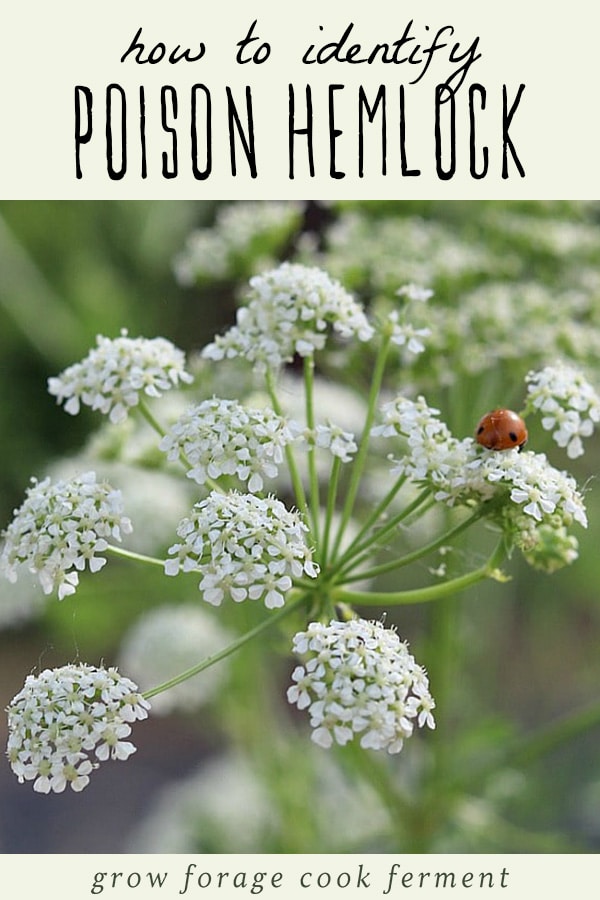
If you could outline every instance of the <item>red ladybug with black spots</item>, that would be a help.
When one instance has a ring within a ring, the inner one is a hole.
[[[477,443],[490,450],[522,449],[528,438],[528,434],[525,422],[517,413],[511,410],[502,408],[493,410],[482,417],[477,426],[475,436]]]

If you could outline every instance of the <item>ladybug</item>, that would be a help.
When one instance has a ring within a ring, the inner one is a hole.
[[[505,409],[495,409],[482,417],[477,426],[475,436],[477,443],[490,450],[504,450],[516,448],[520,451],[528,440],[528,434],[525,422],[518,414],[511,410]]]

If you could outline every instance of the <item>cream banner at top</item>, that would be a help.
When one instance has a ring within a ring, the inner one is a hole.
[[[167,4],[146,0],[32,3],[11,6],[4,20],[1,109],[4,128],[0,151],[0,196],[6,199],[173,199],[360,198],[383,199],[586,199],[597,195],[599,139],[593,100],[600,67],[594,44],[598,14],[591,4],[575,0],[566,8],[547,9],[510,0],[500,4],[483,4],[470,0],[391,3],[387,0],[338,4],[308,0],[294,6],[267,0],[209,5],[180,0]]]

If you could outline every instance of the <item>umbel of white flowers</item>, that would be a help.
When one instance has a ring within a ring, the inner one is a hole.
[[[381,750],[394,754],[402,749],[403,741],[412,734],[414,725],[435,727],[432,711],[436,706],[430,694],[427,675],[408,651],[408,645],[400,640],[395,630],[383,627],[382,623],[355,618],[345,622],[332,620],[328,625],[318,622],[311,623],[306,631],[297,633],[294,638],[293,649],[305,661],[292,672],[293,685],[287,691],[288,700],[300,709],[307,709],[310,719],[313,741],[326,749],[335,742],[343,746],[358,735],[362,748]]]
[[[127,739],[131,732],[131,723],[147,717],[150,704],[139,692],[136,685],[113,668],[106,669],[78,663],[28,676],[22,689],[13,699],[8,708],[9,733],[7,755],[11,766],[19,781],[34,781],[34,790],[41,793],[62,792],[68,784],[77,793],[89,784],[89,774],[107,759],[126,760],[137,748]]]
[[[367,464],[366,440],[383,438],[391,449],[392,474],[428,491],[434,502],[483,510],[532,564],[550,572],[577,557],[577,540],[567,531],[573,522],[586,526],[585,506],[572,476],[553,468],[542,453],[487,450],[470,438],[456,439],[425,398],[396,397],[382,406],[375,426],[377,390],[373,390],[360,446],[339,424],[309,421],[304,428],[282,416],[273,387],[281,367],[297,357],[305,361],[305,384],[310,383],[312,356],[324,348],[331,334],[365,343],[379,337],[377,360],[385,360],[385,347],[395,343],[402,360],[422,352],[430,329],[413,327],[395,310],[371,323],[362,306],[339,283],[319,269],[286,263],[251,279],[246,304],[239,309],[235,325],[204,348],[203,358],[217,362],[242,357],[264,378],[274,407],[249,408],[240,402],[213,397],[191,407],[164,430],[144,402],[190,382],[183,353],[164,338],[130,338],[125,330],[114,340],[101,336],[87,357],[48,382],[49,392],[74,416],[85,405],[107,416],[113,424],[122,423],[136,407],[160,434],[159,446],[170,463],[182,462],[187,475],[207,493],[180,522],[163,568],[167,575],[196,572],[203,599],[213,605],[261,601],[270,610],[284,607],[293,589],[300,600],[319,597],[318,519],[322,511],[311,507],[318,472],[309,465],[310,501],[292,464],[296,450],[326,451],[333,457],[333,470],[356,459],[353,474]],[[362,747],[397,753],[416,726],[435,726],[427,676],[393,629],[349,615],[346,621],[313,621],[293,638],[293,650],[300,658],[287,693],[289,702],[309,714],[313,741],[324,748],[357,740]],[[33,781],[35,791],[83,790],[100,760],[128,758],[135,748],[128,740],[132,721],[146,717],[149,704],[135,684],[114,670],[79,664],[31,675],[9,706],[8,760],[20,781]],[[132,529],[119,492],[90,472],[64,480],[34,480],[4,535],[0,571],[14,583],[23,567],[36,574],[45,594],[56,592],[60,600],[75,593],[81,571],[97,572],[105,565],[107,550],[141,558],[116,546]],[[541,412],[543,425],[572,458],[583,452],[583,441],[600,419],[600,400],[583,375],[559,363],[527,377],[528,393],[525,412]],[[263,494],[266,479],[277,478],[286,462],[300,511],[288,508],[276,496]],[[426,302],[432,293],[410,284],[397,292],[402,302]]]

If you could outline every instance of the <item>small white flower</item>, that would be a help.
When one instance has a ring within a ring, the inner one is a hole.
[[[392,342],[400,346],[404,346],[409,353],[413,355],[417,355],[424,352],[425,348],[422,338],[428,337],[432,331],[428,328],[416,329],[408,323],[401,326],[399,324],[392,337]]]
[[[91,572],[97,572],[106,564],[106,558],[97,555],[108,548],[107,539],[120,541],[122,534],[129,534],[132,529],[129,519],[123,515],[121,492],[102,482],[97,482],[95,472],[88,472],[71,480],[51,482],[50,477],[40,482],[33,479],[23,504],[15,513],[13,520],[4,533],[5,542],[0,559],[0,570],[13,584],[17,579],[20,566],[25,565],[29,571],[36,574],[46,595],[57,589],[59,599],[74,593],[78,584],[78,572],[88,567]]]
[[[62,792],[68,785],[78,793],[89,783],[89,775],[100,764],[94,760],[127,759],[136,749],[132,742],[122,740],[131,734],[130,722],[147,718],[150,703],[138,692],[137,685],[113,668],[107,669],[81,664],[69,665],[28,676],[22,689],[12,700],[7,710],[9,734],[7,752],[9,762],[19,782],[34,781],[34,790],[41,793]]]
[[[283,460],[286,446],[295,440],[300,428],[288,422],[269,408],[259,409],[246,408],[236,400],[214,398],[202,402],[179,417],[159,444],[170,460],[176,460],[183,454],[190,466],[187,476],[200,484],[222,476],[234,475],[247,484],[248,490],[253,493],[262,491],[265,478],[276,478]]]
[[[283,606],[293,578],[316,577],[319,568],[312,562],[310,550],[303,539],[307,530],[298,513],[288,510],[282,502],[271,496],[264,498],[232,491],[225,494],[213,491],[206,499],[194,506],[191,516],[182,520],[176,532],[182,541],[168,549],[173,558],[165,562],[165,574],[174,576],[179,572],[198,572],[202,576],[199,587],[206,601],[218,607],[227,595],[236,602],[263,599],[268,609]]]
[[[238,309],[236,325],[203,349],[203,357],[216,360],[241,356],[249,360],[258,372],[278,368],[283,364],[292,361],[295,355],[310,356],[325,346],[328,324],[343,338],[356,337],[362,341],[369,341],[374,332],[361,306],[340,284],[318,268],[311,268],[298,264],[284,263],[277,268],[251,279],[247,305]]]
[[[359,735],[362,748],[385,749],[389,753],[399,753],[405,739],[411,735],[415,724],[435,728],[432,712],[435,705],[429,691],[427,676],[408,651],[408,645],[400,640],[394,629],[385,629],[380,622],[353,619],[347,622],[332,621],[327,625],[317,622],[310,623],[307,631],[294,635],[293,651],[304,659],[304,665],[296,667],[292,675],[293,684],[287,691],[288,701],[309,713],[313,742],[327,749],[334,743],[344,745]]]
[[[141,394],[151,397],[160,397],[162,393],[177,386],[180,382],[189,383],[193,377],[185,371],[185,355],[169,341],[161,337],[152,339],[141,338],[131,339],[123,329],[119,338],[111,339],[98,335],[96,339],[97,345],[84,360],[69,367],[58,376],[49,378],[48,389],[50,394],[56,396],[58,404],[64,403],[66,412],[76,416],[82,404],[109,416],[111,422],[116,423],[124,421],[130,408],[137,405]]]
[[[346,463],[351,461],[358,448],[353,435],[330,422],[326,425],[320,424],[315,427],[314,434],[314,439],[316,446],[330,451],[332,455],[339,458],[342,462]],[[305,431],[306,440],[310,440],[310,435]]]
[[[388,316],[388,320],[391,326],[391,342],[404,349],[410,354],[415,356],[425,351],[425,346],[422,340],[430,335],[431,331],[428,327],[420,328],[415,328],[410,322],[399,322],[399,314],[397,310],[392,310]]]

